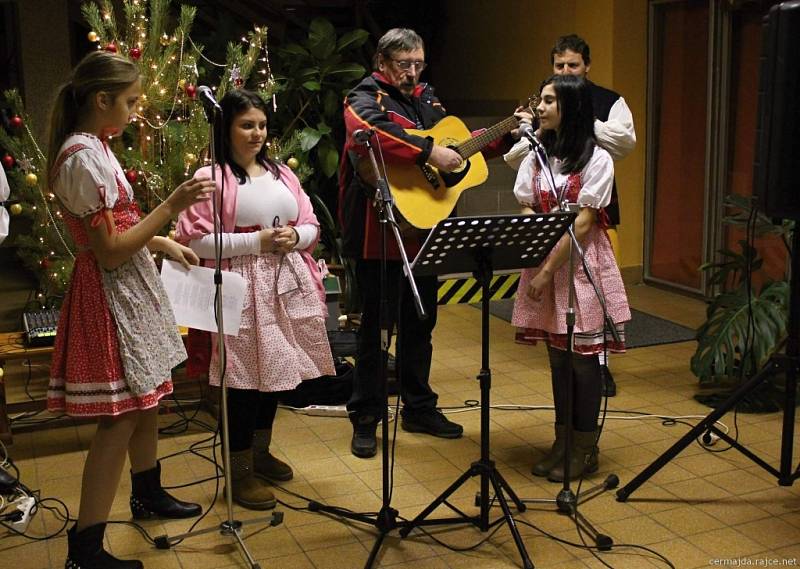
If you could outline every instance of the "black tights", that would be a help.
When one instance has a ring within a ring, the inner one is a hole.
[[[228,420],[230,428],[229,441],[231,453],[249,449],[252,445],[254,430],[271,429],[276,415],[279,397],[282,392],[261,392],[257,390],[235,389],[229,387],[227,391],[228,411]]]
[[[598,355],[586,356],[573,353],[572,362],[574,383],[573,400],[574,404],[573,427],[576,431],[591,432],[596,431],[600,407],[601,397],[601,380],[599,360]],[[564,425],[566,420],[567,410],[567,389],[568,385],[567,368],[567,352],[553,347],[548,347],[548,352],[551,370],[551,376],[554,399],[556,423]]]

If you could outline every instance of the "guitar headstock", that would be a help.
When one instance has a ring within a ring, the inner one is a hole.
[[[530,111],[533,116],[536,117],[536,108],[540,102],[540,97],[536,94],[532,94],[527,100],[527,102],[525,106],[526,110]]]

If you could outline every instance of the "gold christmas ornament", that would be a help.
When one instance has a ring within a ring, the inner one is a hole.
[[[170,230],[168,233],[168,235],[169,239],[174,240],[175,240],[176,236],[176,231],[174,230]]]
[[[32,173],[28,173],[25,177],[25,183],[29,186],[34,187],[36,186],[38,182],[38,178],[36,174]]]
[[[300,166],[299,161],[298,159],[294,157],[290,157],[287,161],[287,165],[290,169],[295,170]]]
[[[23,209],[22,205],[18,203],[13,203],[9,208],[10,213],[13,215],[18,215],[22,213]]]
[[[187,166],[191,166],[197,163],[198,159],[196,155],[193,153],[186,153],[184,159],[185,163]]]
[[[181,79],[178,81],[178,85],[180,89],[184,89],[186,84],[186,80],[185,79]]]
[[[170,43],[170,38],[166,33],[161,35],[160,42],[162,46],[168,46]]]
[[[95,31],[90,31],[87,35],[87,39],[91,42],[97,42],[98,40],[98,35]]]

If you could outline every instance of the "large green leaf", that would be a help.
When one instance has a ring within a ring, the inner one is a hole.
[[[320,165],[325,176],[329,178],[333,176],[337,172],[339,159],[339,155],[338,151],[329,138],[323,138],[320,142],[317,149]]]
[[[784,281],[766,283],[759,295],[748,295],[744,287],[718,295],[710,305],[708,320],[697,330],[698,347],[691,361],[691,371],[703,382],[709,382],[720,377],[732,376],[737,368],[747,372],[759,369],[777,349],[786,334],[787,309],[789,293],[788,283]],[[754,328],[750,329],[750,309]]]
[[[336,47],[336,35],[334,27],[331,22],[323,18],[315,18],[311,23],[309,29],[308,46],[309,50],[316,58],[321,60],[326,58],[332,54]]]
[[[289,43],[288,45],[282,46],[277,50],[279,54],[283,56],[308,57],[310,52],[304,47],[296,43]]]
[[[355,63],[340,63],[328,69],[326,75],[327,77],[334,76],[337,81],[349,81],[359,79],[365,75],[366,71],[362,65]]]
[[[310,127],[306,127],[300,133],[299,137],[301,149],[305,152],[307,152],[318,144],[322,135],[319,131]]]
[[[369,33],[365,30],[361,29],[357,29],[349,32],[340,37],[337,43],[336,51],[341,52],[350,49],[361,47],[369,36]]]

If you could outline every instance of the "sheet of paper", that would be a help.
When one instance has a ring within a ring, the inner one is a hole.
[[[162,266],[161,277],[170,300],[176,320],[178,325],[214,332],[218,329],[214,312],[215,298],[214,269],[194,265],[188,270],[178,263],[164,259]],[[240,275],[222,270],[223,312],[223,325],[225,335],[238,336],[246,288],[246,282]]]

